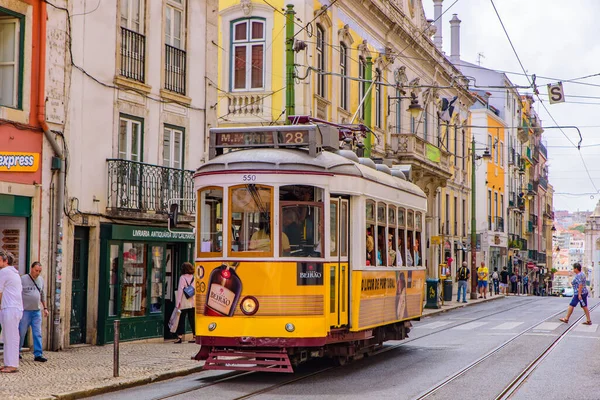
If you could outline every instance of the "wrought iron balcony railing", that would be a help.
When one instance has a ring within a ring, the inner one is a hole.
[[[116,159],[108,159],[108,209],[114,210],[140,212],[169,213],[169,200],[177,198],[194,199],[193,176],[193,171],[176,169],[126,160]],[[183,214],[193,214],[195,210],[195,201],[179,201],[179,212]]]
[[[121,43],[120,66],[120,74],[123,76],[143,83],[145,80],[145,36],[137,32],[121,27]]]
[[[185,51],[169,45],[166,45],[165,54],[165,89],[172,91],[179,94],[185,95],[186,91],[186,53]]]

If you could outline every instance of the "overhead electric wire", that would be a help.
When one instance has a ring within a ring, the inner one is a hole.
[[[533,87],[533,84],[528,75],[526,69],[525,69],[509,35],[498,11],[494,2],[494,0],[490,0],[490,1],[505,34],[508,40],[517,60],[523,71],[526,75],[528,81]],[[593,187],[596,191],[597,194],[599,191],[594,182],[590,174],[581,151],[579,151],[579,154],[589,179]],[[555,125],[559,126],[558,122],[554,118],[538,94],[534,86],[535,93],[546,112],[555,124]],[[559,129],[571,144],[572,143],[574,147],[575,145],[563,130],[560,126]]]

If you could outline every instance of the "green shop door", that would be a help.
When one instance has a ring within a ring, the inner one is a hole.
[[[89,229],[84,227],[75,227],[73,250],[72,283],[71,315],[70,328],[70,344],[82,344],[86,342],[86,324],[87,302],[87,280],[88,258],[89,236]]]

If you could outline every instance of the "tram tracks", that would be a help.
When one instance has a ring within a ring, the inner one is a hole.
[[[417,400],[425,399],[436,393],[490,358],[497,354],[503,349],[524,335],[534,330],[539,324],[555,318],[559,315],[564,314],[564,310],[561,310],[527,328],[504,342],[484,355],[428,390],[417,397]],[[575,320],[575,322],[571,325],[555,339],[525,368],[494,398],[497,400],[505,400],[510,399],[533,372],[556,347],[578,324],[585,316],[585,314]],[[595,309],[600,306],[600,302],[588,310],[591,312]]]
[[[402,340],[400,343],[385,347],[378,350],[369,355],[371,357],[379,355],[396,349],[418,340],[470,323],[487,318],[525,306],[532,306],[542,300],[526,300],[520,302],[512,307],[503,309],[499,311],[476,318],[470,319],[460,323],[438,329],[432,332],[413,338]],[[340,366],[329,366],[283,381],[234,398],[234,400],[244,400],[276,390],[287,385],[301,381],[339,367]],[[247,372],[236,372],[228,374],[228,376],[175,392],[168,394],[169,395],[154,398],[153,400],[163,400],[183,395],[224,383],[246,376],[255,374],[258,372],[249,371]],[[283,377],[286,375],[279,375]]]

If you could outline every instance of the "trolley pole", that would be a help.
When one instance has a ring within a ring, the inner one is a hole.
[[[293,48],[294,40],[294,19],[295,13],[293,5],[289,4],[285,13],[286,21],[286,115],[285,124],[291,124],[289,116],[295,115],[295,92],[294,81],[295,77],[294,52]]]
[[[364,93],[366,97],[364,100],[364,123],[370,130],[372,127],[372,104],[371,87],[373,83],[372,80],[372,70],[373,64],[372,57],[368,56],[370,57],[366,57],[366,64],[364,81],[358,84],[365,85]],[[370,158],[371,154],[372,142],[372,134],[369,130],[366,135],[364,142],[364,157]]]
[[[471,172],[472,176],[471,183],[471,210],[472,214],[471,219],[471,293],[470,297],[472,300],[477,299],[477,277],[476,254],[476,174],[475,176],[476,145],[474,135],[472,139]]]

